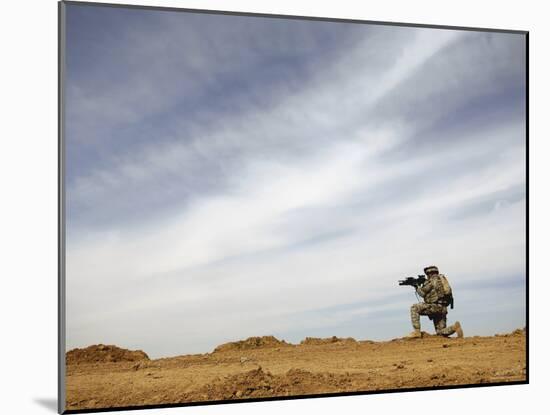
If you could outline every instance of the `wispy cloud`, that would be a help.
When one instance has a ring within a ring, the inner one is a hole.
[[[69,347],[102,341],[143,348],[153,356],[205,351],[224,341],[262,333],[289,337],[356,333],[370,326],[366,338],[397,336],[408,329],[407,302],[415,298],[396,286],[396,280],[435,262],[459,285],[478,286],[483,295],[500,290],[485,284],[503,275],[524,279],[525,225],[524,48],[520,35],[377,26],[115,10],[71,5],[68,17],[74,40],[68,44],[68,211],[67,290]],[[493,333],[492,321],[480,301],[466,314],[458,314],[480,332]],[[518,290],[501,307],[515,314],[522,300]],[[392,318],[401,309],[402,319]]]

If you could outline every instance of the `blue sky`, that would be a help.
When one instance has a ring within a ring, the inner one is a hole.
[[[210,351],[219,343],[259,335],[273,335],[295,343],[307,336],[350,336],[360,339],[390,339],[410,332],[409,307],[416,299],[408,287],[397,287],[397,279],[420,273],[424,265],[435,264],[448,276],[455,292],[455,307],[448,320],[460,319],[467,335],[507,332],[525,324],[525,44],[523,35],[511,34],[155,11],[69,4],[67,8],[66,89],[67,219],[67,348],[103,343],[143,349],[153,357]],[[426,318],[422,326],[433,330]]]

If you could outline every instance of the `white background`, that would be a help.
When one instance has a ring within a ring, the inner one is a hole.
[[[55,412],[57,364],[57,18],[57,5],[55,0],[3,1],[0,11],[1,50],[0,129],[0,272],[2,284],[0,290],[0,359],[0,412],[5,413],[50,414]],[[428,412],[517,414],[545,406],[549,372],[547,296],[550,292],[546,262],[549,201],[545,186],[548,173],[548,112],[545,105],[550,74],[548,52],[550,45],[548,15],[541,1],[463,1],[458,2],[394,0],[363,2],[344,0],[326,2],[298,0],[265,0],[261,2],[249,0],[155,1],[140,0],[139,4],[326,17],[529,30],[530,34],[530,278],[531,384],[515,386],[271,402],[169,409],[137,413],[204,414],[307,413],[381,413],[402,411],[411,414]]]

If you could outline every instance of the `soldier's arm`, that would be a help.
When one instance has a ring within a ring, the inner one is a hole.
[[[421,296],[423,298],[433,289],[433,285],[431,281],[427,281],[424,285],[417,287],[416,290],[417,294]]]

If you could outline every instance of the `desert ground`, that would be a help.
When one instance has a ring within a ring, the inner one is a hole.
[[[236,400],[330,393],[366,391],[526,381],[526,341],[525,330],[517,330],[512,333],[488,337],[442,338],[425,333],[421,339],[398,339],[382,342],[333,337],[325,339],[307,338],[299,344],[291,344],[271,336],[257,337],[221,345],[210,353],[180,356],[150,360],[143,351],[130,351],[113,346],[96,345],[83,349],[75,349],[67,353],[66,400],[67,410],[183,403],[205,401]]]

